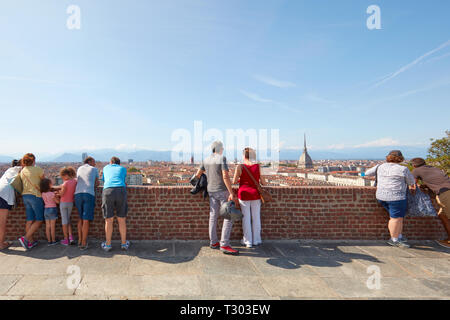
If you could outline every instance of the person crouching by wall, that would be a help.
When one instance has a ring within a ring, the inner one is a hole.
[[[251,174],[256,181],[263,185],[267,184],[261,174],[260,165],[256,163],[256,153],[254,149],[249,148],[245,148],[243,153],[244,163],[237,166],[234,173],[233,184],[237,184],[239,182],[238,196],[241,210],[243,215],[242,225],[243,229],[243,237],[241,244],[245,245],[248,248],[262,244],[261,235],[261,222],[260,217],[261,201],[261,197],[258,190],[249,174]]]
[[[9,210],[16,204],[15,190],[10,184],[17,176],[22,168],[20,160],[13,160],[11,167],[7,169],[0,179],[0,250],[8,249],[13,243],[5,241],[6,237],[6,227]]]
[[[366,172],[365,176],[377,176],[377,184],[376,197],[379,203],[389,212],[390,218],[388,225],[391,238],[388,242],[389,245],[399,247],[406,248],[410,247],[406,239],[402,236],[403,226],[403,222],[407,209],[407,187],[409,186],[411,192],[415,193],[415,181],[414,177],[406,166],[399,165],[405,160],[400,150],[393,150],[386,156],[386,163],[373,167]]]
[[[121,246],[122,250],[128,250],[130,243],[126,238],[126,218],[128,209],[127,200],[126,178],[127,172],[126,168],[120,165],[120,159],[116,157],[112,157],[109,165],[108,165],[103,168],[102,179],[104,183],[102,198],[102,208],[103,216],[105,219],[105,225],[106,241],[101,244],[102,248],[106,251],[110,251],[112,248],[111,243],[113,230],[114,216],[116,215],[117,217],[121,239]]]
[[[443,225],[444,228],[447,233],[447,240],[438,240],[437,243],[446,248],[450,248],[450,178],[443,170],[426,164],[425,160],[421,158],[413,158],[410,162],[414,169],[412,173],[418,183],[419,179],[424,185],[433,191],[436,196],[436,200],[440,208],[438,216]]]

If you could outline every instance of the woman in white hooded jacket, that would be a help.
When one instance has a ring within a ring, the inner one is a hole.
[[[22,168],[19,160],[12,160],[12,167],[6,170],[6,171],[0,179],[0,251],[7,248],[12,244],[5,241],[6,231],[6,226],[9,210],[11,210],[15,203],[15,191],[10,184],[17,176]]]

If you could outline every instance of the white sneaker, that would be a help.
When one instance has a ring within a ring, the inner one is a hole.
[[[246,244],[242,238],[241,241],[241,245],[246,246],[248,248],[252,248],[252,244],[247,243]]]

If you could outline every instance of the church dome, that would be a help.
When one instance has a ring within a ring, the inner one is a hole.
[[[306,135],[304,138],[304,150],[302,154],[299,159],[298,164],[298,168],[302,168],[304,169],[309,168],[313,168],[313,164],[312,160],[307,151],[306,142]]]

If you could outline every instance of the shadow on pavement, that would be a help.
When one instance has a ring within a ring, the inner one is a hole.
[[[137,257],[141,259],[154,260],[170,264],[184,263],[193,260],[199,255],[212,258],[219,256],[226,256],[215,250],[209,248],[207,241],[133,241],[128,251],[121,251],[119,242],[113,240],[113,250],[106,252],[100,247],[101,241],[89,240],[89,249],[82,251],[76,246],[63,246],[59,244],[52,246],[47,246],[46,242],[42,241],[33,250],[25,251],[16,240],[9,249],[0,252],[7,255],[15,255],[44,260],[51,260],[66,257],[70,259],[86,256],[108,259],[118,255]],[[249,248],[244,247],[233,241],[232,246],[240,250],[240,255],[234,258],[244,257],[251,258],[263,258],[268,265],[279,268],[288,270],[301,268],[302,264],[320,267],[338,267],[356,260],[364,260],[376,263],[383,263],[372,253],[359,249],[365,244],[348,244],[344,242],[320,243],[302,243],[302,241],[288,241],[284,242],[268,241],[257,247]],[[422,250],[436,250],[427,247]],[[381,246],[379,241],[376,246]]]

